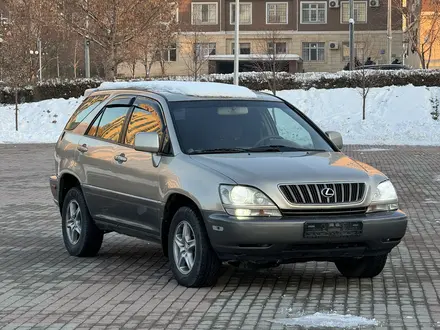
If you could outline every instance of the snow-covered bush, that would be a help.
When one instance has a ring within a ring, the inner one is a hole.
[[[73,97],[81,97],[86,89],[98,87],[102,81],[96,80],[83,80],[71,80],[67,81],[55,80],[49,80],[34,86],[27,86],[19,90],[19,100],[21,103],[28,102],[33,102],[55,98],[62,98],[67,99]],[[8,86],[0,86],[0,104],[11,104],[15,103],[15,96],[12,89]]]
[[[322,89],[347,88],[361,88],[358,76],[349,71],[343,71],[335,73],[317,72],[291,74],[284,72],[278,73],[277,82],[278,90],[288,90],[303,89],[307,90],[311,88]],[[28,86],[22,89],[19,94],[19,98],[21,102],[31,102],[54,98],[63,98],[78,97],[82,95],[86,89],[98,87],[102,81],[98,79],[83,80],[72,81],[52,80],[33,86]],[[412,85],[417,86],[438,86],[440,81],[440,70],[399,70],[393,71],[371,70],[366,70],[365,73],[369,88],[375,87]],[[267,75],[260,72],[244,72],[240,74],[240,85],[245,86],[253,90],[269,90],[269,85],[266,79]],[[212,74],[199,76],[200,81],[216,82],[233,84],[233,74]],[[0,85],[0,103],[4,103],[9,104],[14,103],[14,95],[9,87]],[[157,78],[157,80],[168,80],[191,81],[194,77],[184,76],[171,76],[163,78]]]

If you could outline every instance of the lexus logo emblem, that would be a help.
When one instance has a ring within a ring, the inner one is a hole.
[[[321,190],[321,194],[323,197],[330,198],[334,196],[335,194],[334,190],[330,188],[325,188]]]

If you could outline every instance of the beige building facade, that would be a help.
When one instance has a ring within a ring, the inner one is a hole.
[[[349,60],[348,8],[347,1],[328,0],[324,1],[312,1],[292,0],[286,1],[240,0],[240,57],[248,60],[248,66],[244,66],[242,71],[256,71],[251,63],[261,60],[271,54],[275,54],[280,61],[286,59],[286,63],[294,61],[299,64],[282,67],[292,72],[303,71],[335,72],[343,69]],[[234,1],[221,0],[211,1],[193,1],[182,3],[179,9],[180,32],[176,36],[176,42],[168,51],[164,67],[166,75],[191,75],[211,72],[224,73],[231,73],[234,49],[234,19],[233,15]],[[386,63],[388,58],[387,50],[386,13],[386,3],[380,0],[371,0],[365,1],[355,0],[355,36],[356,56],[360,62],[365,62],[369,56],[374,63]],[[392,57],[401,60],[404,51],[401,18],[397,10],[393,15]],[[125,63],[119,66],[119,75],[130,76],[132,71]],[[156,62],[151,69],[151,76],[159,76],[163,73],[160,65]],[[136,66],[135,77],[144,77],[146,73],[144,68],[140,63]]]

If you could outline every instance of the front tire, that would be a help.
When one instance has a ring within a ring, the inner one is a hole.
[[[336,267],[344,277],[353,278],[372,278],[380,274],[383,270],[385,266],[387,259],[388,254],[383,255],[364,257],[360,259],[350,258],[335,262]]]
[[[171,269],[176,279],[179,284],[188,287],[201,287],[214,285],[217,280],[221,264],[219,259],[213,250],[208,237],[203,221],[197,213],[191,207],[182,207],[176,212],[171,223],[168,240],[168,255]]]
[[[70,255],[80,257],[93,257],[98,253],[101,247],[103,239],[103,233],[95,224],[88,210],[82,191],[79,188],[75,187],[70,189],[67,193],[63,203],[62,214],[62,230],[64,243],[66,248]]]

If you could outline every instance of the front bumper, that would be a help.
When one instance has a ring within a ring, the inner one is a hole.
[[[56,176],[50,176],[49,181],[50,187],[53,197],[54,202],[57,206],[59,204],[58,201],[59,196],[58,191],[59,187],[58,181],[58,177]]]
[[[405,234],[407,226],[407,215],[400,210],[393,212],[382,212],[369,214],[348,216],[324,216],[314,217],[310,216],[274,219],[266,218],[255,220],[238,220],[225,214],[213,213],[205,214],[208,233],[212,246],[222,260],[245,260],[259,262],[272,262],[315,261],[333,261],[341,258],[370,256],[388,253],[399,244]],[[304,234],[305,225],[327,222],[333,223],[362,222],[362,231],[357,237],[336,237],[306,238]]]

